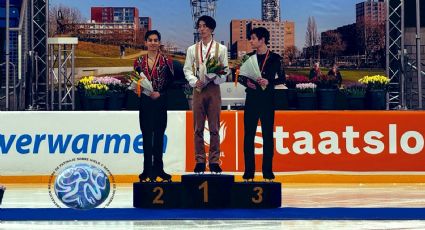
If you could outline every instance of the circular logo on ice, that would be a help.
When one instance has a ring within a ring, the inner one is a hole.
[[[110,193],[111,185],[107,175],[102,169],[93,165],[85,163],[80,163],[64,168],[57,176],[54,185],[54,190],[57,197],[64,205],[71,208],[85,210],[96,208],[106,200]]]

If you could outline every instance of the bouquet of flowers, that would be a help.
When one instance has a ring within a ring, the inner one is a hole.
[[[205,86],[210,82],[216,79],[216,78],[226,74],[226,71],[225,71],[227,67],[223,66],[218,59],[213,57],[208,59],[205,64],[201,64],[199,72],[200,72],[199,78],[200,80],[203,84]],[[199,87],[195,89],[199,92],[203,91],[202,90],[202,88]]]
[[[226,73],[225,69],[227,68],[218,60],[218,59],[214,57],[215,58],[209,58],[206,63],[207,75],[210,74],[221,75],[225,75]]]
[[[368,89],[373,89],[386,90],[390,81],[387,77],[379,75],[374,75],[376,76],[365,76],[357,81],[361,83],[367,85]]]
[[[249,58],[249,56],[248,55],[244,55],[242,58],[235,63],[235,87],[237,86],[238,80],[240,73],[240,68]]]
[[[144,74],[142,71],[140,74],[136,71],[132,71],[128,76],[130,83],[129,89],[132,90],[136,90],[137,93],[140,98],[142,92],[142,90],[144,94],[149,95],[154,91],[153,88],[152,84],[149,80]]]
[[[257,82],[258,79],[262,77],[261,74],[261,72],[258,65],[257,55],[253,55],[247,59],[240,67],[240,69],[239,74],[248,78],[254,81],[255,82]],[[264,91],[266,87],[262,87],[262,88]]]

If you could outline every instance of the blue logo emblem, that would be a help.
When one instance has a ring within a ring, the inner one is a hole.
[[[102,170],[92,165],[84,163],[79,163],[66,168],[57,175],[54,187],[56,195],[60,201],[68,207],[76,209],[85,210],[96,208],[106,200],[110,192],[110,182],[106,173]]]

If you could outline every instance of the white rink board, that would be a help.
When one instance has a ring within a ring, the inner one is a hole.
[[[17,175],[50,175],[56,167],[65,161],[81,157],[95,160],[106,166],[113,175],[133,175],[141,172],[143,162],[142,145],[137,111],[95,112],[0,112],[0,175],[4,176]],[[168,173],[183,173],[185,169],[186,137],[186,112],[169,112],[166,134],[167,140],[166,151],[164,155],[164,164]],[[54,144],[62,137],[62,144],[69,140],[67,147]],[[118,144],[115,137],[122,139]],[[109,153],[105,153],[109,145]],[[101,139],[96,143],[95,138]]]

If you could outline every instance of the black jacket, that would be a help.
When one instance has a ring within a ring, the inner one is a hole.
[[[262,73],[262,77],[268,79],[269,83],[265,91],[273,91],[275,86],[275,85],[284,84],[285,82],[285,72],[284,68],[282,59],[283,60],[281,56],[273,52],[270,52],[269,56],[265,64],[264,69]],[[255,91],[247,86],[247,82],[248,78],[244,76],[240,75],[242,76],[239,76],[238,81],[239,82],[246,87],[247,87],[246,92]],[[256,91],[261,92],[259,91],[263,91],[258,83],[251,80],[257,87]],[[252,56],[252,55],[256,54],[255,50],[254,52],[248,54],[248,56]],[[260,72],[261,70],[261,63],[259,63]]]

